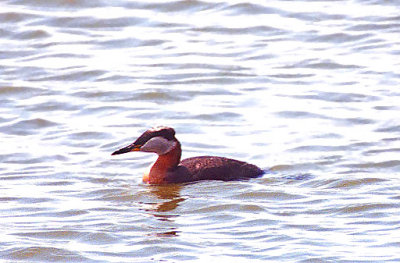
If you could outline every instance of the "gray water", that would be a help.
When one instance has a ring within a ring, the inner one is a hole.
[[[7,262],[359,262],[400,262],[400,114],[400,1],[331,1],[66,1],[9,0],[0,2],[0,260]],[[162,124],[174,127],[183,146],[183,158],[200,155],[218,155],[247,161],[268,170],[264,177],[240,182],[207,181],[188,185],[151,186],[141,183],[142,173],[157,157],[151,154],[133,153],[115,157],[109,154],[132,141],[149,127]]]

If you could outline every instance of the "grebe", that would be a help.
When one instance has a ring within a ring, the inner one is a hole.
[[[143,176],[143,182],[151,184],[157,184],[180,183],[191,182],[203,180],[217,180],[228,181],[259,177],[265,172],[256,166],[248,163],[228,158],[212,156],[203,156],[188,158],[180,161],[182,151],[180,142],[175,138],[175,130],[169,127],[161,126],[146,130],[136,141],[131,144],[112,153],[112,155],[116,155],[134,151],[151,152],[159,154],[156,161]]]

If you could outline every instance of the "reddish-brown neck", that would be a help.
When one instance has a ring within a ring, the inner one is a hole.
[[[151,167],[148,173],[145,173],[144,178],[143,176],[143,181],[150,184],[160,184],[167,183],[166,178],[168,171],[178,166],[181,156],[181,147],[180,143],[176,140],[177,144],[175,148],[174,148],[166,154],[162,155],[159,155],[156,161]]]

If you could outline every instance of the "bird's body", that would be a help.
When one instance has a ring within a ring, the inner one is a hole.
[[[182,183],[204,180],[217,180],[228,181],[259,177],[265,172],[256,166],[248,163],[223,157],[211,156],[203,156],[188,158],[180,161],[182,151],[180,143],[175,137],[175,132],[172,128],[166,127],[158,127],[149,130],[142,134],[134,143],[114,152],[113,155],[120,154],[132,151],[138,151],[153,152],[158,154],[158,158],[155,162],[144,175],[143,179],[144,183],[155,184]]]

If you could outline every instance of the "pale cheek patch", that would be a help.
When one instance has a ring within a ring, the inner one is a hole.
[[[168,141],[168,140],[162,137],[154,137],[149,140],[141,147],[141,151],[148,152],[153,152],[159,154],[157,155],[162,155],[167,153],[172,150],[176,146],[176,142],[172,141]]]

